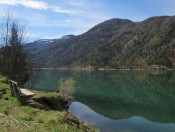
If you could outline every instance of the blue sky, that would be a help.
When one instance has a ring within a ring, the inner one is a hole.
[[[58,38],[64,35],[71,34],[79,35],[87,31],[91,28],[97,24],[109,19],[116,18],[122,18],[129,19],[133,21],[141,21],[149,17],[155,16],[168,15],[175,15],[175,10],[174,6],[175,4],[175,0],[0,0],[0,18],[2,18],[4,12],[8,10],[15,15],[19,14],[20,22],[25,23],[31,31],[33,36],[37,38]],[[0,19],[1,24],[3,19]]]

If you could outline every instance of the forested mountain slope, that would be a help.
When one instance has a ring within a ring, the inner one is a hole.
[[[69,38],[65,41],[58,42],[54,44],[49,45],[34,53],[33,61],[37,64],[37,67],[47,67],[51,68],[56,67],[73,67],[75,66],[86,67],[90,65],[96,68],[101,68],[99,67],[108,68],[146,68],[153,65],[163,65],[169,68],[175,68],[175,16],[162,16],[160,17],[152,17],[140,22],[133,22],[129,20],[125,19],[113,19],[109,20],[97,25],[85,33],[81,35]]]

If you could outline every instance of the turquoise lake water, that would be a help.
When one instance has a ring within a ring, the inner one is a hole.
[[[59,84],[58,83],[60,79],[70,77],[74,77],[78,88],[75,94],[75,101],[70,105],[69,112],[76,115],[80,120],[85,121],[98,129],[103,132],[175,132],[175,72],[171,71],[115,71],[94,71],[90,72],[84,71],[73,71],[67,70],[63,71],[55,70],[39,70],[36,74],[31,81],[27,83],[29,87],[36,90],[49,91],[58,91]]]

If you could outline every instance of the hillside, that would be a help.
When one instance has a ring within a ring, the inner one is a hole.
[[[54,44],[46,46],[35,52],[31,52],[34,54],[33,61],[37,64],[36,67],[47,67],[51,68],[56,67],[76,67],[74,66],[86,67],[90,65],[96,68],[101,68],[99,67],[108,68],[147,68],[154,65],[163,65],[169,68],[175,68],[175,16],[162,16],[160,17],[152,17],[140,22],[133,22],[129,20],[125,19],[113,19],[109,20],[97,25],[85,33],[81,35],[74,37],[69,38],[64,41],[59,41]]]
[[[10,88],[9,84],[5,83],[6,78],[1,76],[0,77],[0,132],[46,132],[50,131],[55,132],[74,132],[74,131],[78,132],[82,132],[87,131],[94,132],[99,131],[87,125],[83,122],[80,122],[76,117],[68,113],[66,109],[64,107],[59,100],[58,93],[51,92],[31,91],[37,94],[32,97],[32,98],[26,100],[21,98],[17,99],[17,98],[10,95]]]
[[[26,50],[27,50],[31,53],[38,52],[38,50],[42,50],[42,49],[47,47],[48,46],[58,43],[66,41],[68,39],[75,37],[75,35],[67,35],[63,36],[61,38],[57,39],[40,39],[33,42],[27,43],[25,46]]]

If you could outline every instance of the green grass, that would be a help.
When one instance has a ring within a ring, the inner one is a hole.
[[[1,82],[7,79],[5,78],[7,77],[4,77],[0,75],[0,80]]]
[[[92,128],[79,121],[77,118],[67,113],[66,110],[60,109],[62,110],[51,110],[47,111],[42,109],[34,108],[26,105],[22,105],[22,103],[14,97],[10,97],[9,85],[4,83],[0,82],[0,90],[5,89],[6,93],[3,98],[4,99],[0,99],[0,132],[12,131],[17,132],[34,132],[32,131],[39,132],[49,132],[47,131],[54,132],[80,132],[84,131],[83,128],[84,128],[89,131],[94,131],[96,130]],[[32,98],[37,99],[43,98],[47,100],[45,101],[52,102],[51,99],[56,99],[59,95],[56,93],[42,92],[36,91],[31,91],[37,94]],[[4,80],[5,78],[0,76],[0,80]],[[74,123],[70,124],[70,121],[79,123],[75,124]],[[62,105],[58,104],[59,108],[60,107]],[[66,121],[69,120],[69,122]],[[76,125],[79,124],[81,125]]]

